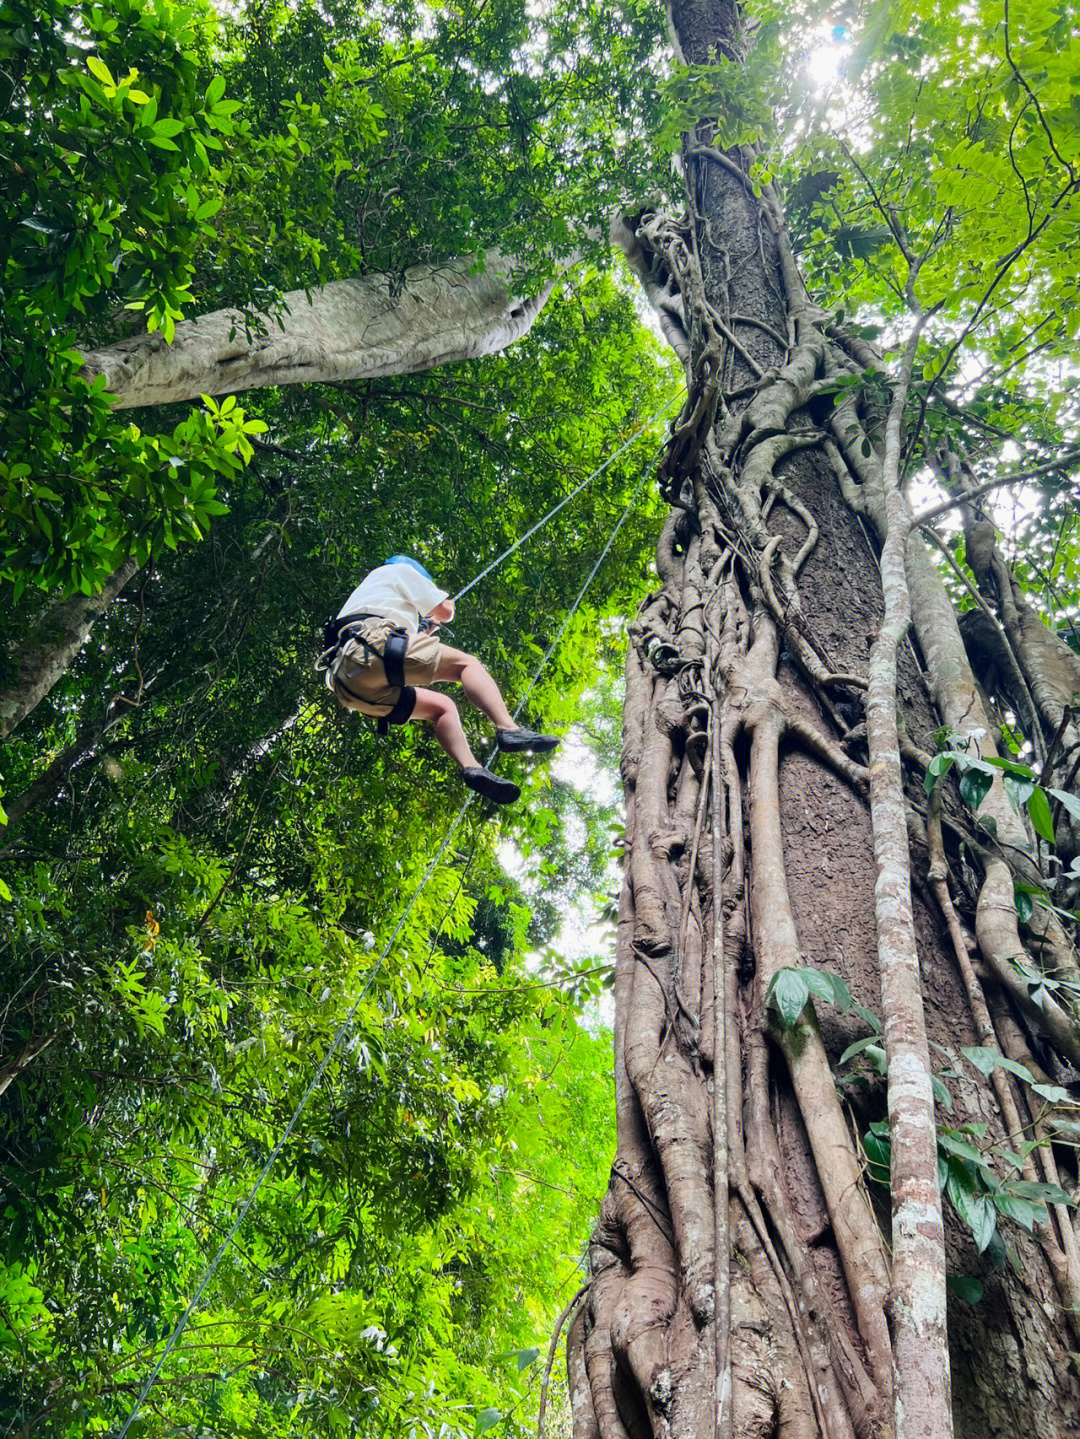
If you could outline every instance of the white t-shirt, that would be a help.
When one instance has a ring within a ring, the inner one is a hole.
[[[410,565],[396,563],[383,565],[370,572],[353,591],[339,612],[338,618],[357,612],[374,614],[387,617],[411,632],[418,631],[418,617],[427,615],[436,605],[448,598],[448,592],[426,578]]]

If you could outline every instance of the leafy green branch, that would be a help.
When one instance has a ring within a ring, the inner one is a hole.
[[[955,767],[960,774],[959,787],[962,799],[973,811],[977,811],[990,791],[995,777],[1000,777],[1009,800],[1016,811],[1021,814],[1025,808],[1035,833],[1050,845],[1056,843],[1050,797],[1073,818],[1080,819],[1080,799],[1066,791],[1043,785],[1030,767],[1018,760],[997,756],[984,758],[970,752],[969,741],[950,733],[946,738],[949,746],[933,756],[927,768],[924,784],[927,795],[931,794],[939,782]],[[983,820],[989,829],[992,822]]]
[[[991,1259],[998,1268],[1007,1259],[1019,1263],[997,1231],[1001,1217],[1013,1220],[1029,1233],[1049,1220],[1048,1204],[1076,1206],[1076,1200],[1059,1186],[1020,1178],[1030,1152],[1048,1142],[1038,1137],[1024,1142],[1017,1152],[1000,1148],[996,1153],[1013,1174],[1003,1179],[994,1172],[987,1152],[972,1141],[986,1138],[987,1124],[971,1123],[955,1127],[937,1126],[938,1182],[961,1222],[970,1230],[979,1254],[991,1249]],[[886,1074],[887,1060],[880,1041],[882,1024],[873,1012],[855,1003],[843,978],[811,967],[786,967],[775,974],[766,993],[766,1004],[784,1027],[794,1028],[811,996],[847,1012],[857,1013],[873,1032],[849,1044],[838,1060],[841,1069],[861,1055],[881,1077]],[[1048,1105],[1074,1104],[1073,1096],[1063,1086],[1041,1083],[1026,1066],[986,1046],[962,1047],[961,1053],[986,1078],[999,1066],[1011,1072]],[[888,1120],[872,1122],[861,1139],[870,1180],[889,1186],[891,1151]],[[951,1113],[952,1102],[941,1073],[931,1076],[936,1100]],[[953,1287],[972,1303],[982,1294],[977,1282],[963,1280]]]

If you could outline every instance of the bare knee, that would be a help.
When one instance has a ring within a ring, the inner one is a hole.
[[[437,691],[424,689],[418,691],[412,717],[417,720],[434,725],[446,718],[457,719],[457,706],[449,696]]]
[[[436,717],[437,721],[443,719],[454,721],[459,719],[458,709],[456,703],[449,697],[441,694],[439,697],[440,702],[439,713]]]

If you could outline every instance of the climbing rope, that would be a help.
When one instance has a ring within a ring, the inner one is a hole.
[[[199,1281],[198,1285],[139,1391],[132,1408],[116,1437],[124,1439],[167,1361],[179,1341],[259,1193],[353,1023],[355,1017],[431,877],[477,796],[471,792],[458,810],[433,858],[428,864],[387,941],[370,970],[324,1056],[302,1094],[286,1126],[272,1148],[244,1202]],[[548,662],[565,633],[622,528],[634,508],[652,470],[652,462],[642,474],[630,498],[611,531],[606,542],[529,681],[513,716],[516,722]],[[663,409],[572,493],[577,493],[650,425],[664,413]],[[466,587],[462,595],[525,541],[526,535]],[[570,494],[528,533],[533,533],[574,495]],[[483,761],[490,767],[498,751],[497,744]]]
[[[451,598],[455,604],[520,548],[590,484],[603,473],[646,431],[667,413],[675,402],[686,392],[684,388],[674,395],[623,442],[608,458],[547,512],[527,531],[493,560]]]

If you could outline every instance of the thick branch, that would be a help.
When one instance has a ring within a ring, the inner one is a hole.
[[[6,737],[50,691],[67,670],[87,640],[93,623],[112,603],[138,570],[138,562],[130,557],[107,581],[100,592],[92,596],[77,595],[52,607],[16,656],[17,675],[13,683],[0,693],[0,739]]]
[[[1080,451],[1073,450],[1066,453],[1060,459],[996,478],[968,489],[962,494],[952,496],[948,499],[934,505],[916,517],[914,523],[916,527],[922,527],[931,523],[943,514],[996,489],[1050,475],[1062,476],[1068,467],[1080,460]]]
[[[403,275],[377,274],[285,294],[279,313],[248,315],[233,309],[216,311],[178,325],[171,345],[159,333],[137,336],[86,354],[86,378],[103,374],[119,408],[154,405],[255,388],[309,382],[331,383],[420,372],[437,366],[497,352],[525,335],[546,303],[553,281],[532,298],[520,298],[509,288],[512,264],[496,251],[488,251],[481,270],[468,258],[411,267]]]

